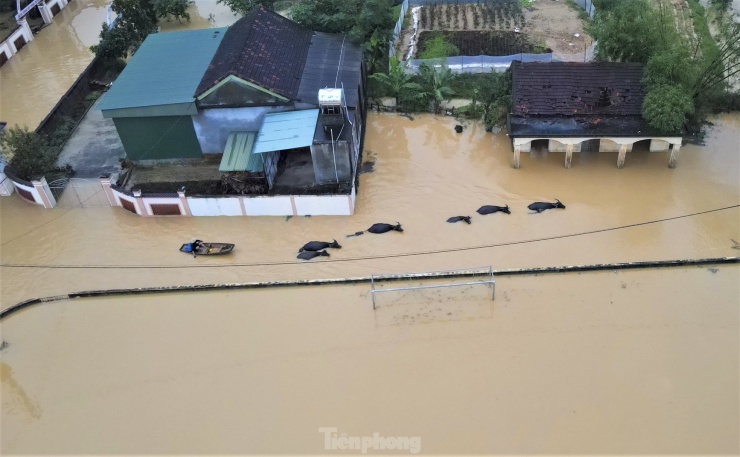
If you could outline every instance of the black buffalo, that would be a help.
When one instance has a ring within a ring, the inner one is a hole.
[[[535,211],[539,213],[545,210],[558,208],[565,209],[566,207],[556,198],[556,203],[542,202],[535,202],[527,206],[529,210]]]
[[[362,233],[368,232],[376,234],[380,234],[392,231],[404,232],[401,225],[398,221],[396,225],[383,223],[378,223],[374,224],[368,229],[364,231],[360,231],[350,235],[347,235],[347,237],[358,236],[364,234]]]
[[[306,251],[300,252],[297,256],[298,259],[306,260],[310,260],[316,257],[323,256],[329,256],[331,255],[324,250],[321,251]]]
[[[337,240],[333,240],[333,242],[313,241],[307,243],[299,249],[299,252],[308,251],[319,251],[328,248],[341,248],[342,246],[338,244]]]
[[[504,207],[492,205],[485,205],[478,208],[477,212],[482,215],[492,214],[498,212],[502,212],[507,214],[511,214],[508,205],[504,206]]]
[[[462,221],[466,222],[467,224],[471,224],[471,216],[454,216],[456,217],[451,217],[447,219],[448,224],[449,223],[453,223],[457,222]]]

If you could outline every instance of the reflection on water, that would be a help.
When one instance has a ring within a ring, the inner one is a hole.
[[[102,24],[106,19],[107,0],[74,0],[55,17],[53,24],[45,28],[21,51],[0,68],[0,121],[27,126],[31,129],[35,129],[92,60],[93,55],[88,48],[97,43]],[[191,22],[161,21],[161,31],[167,31],[228,26],[238,18],[228,8],[214,0],[197,0],[188,8]]]

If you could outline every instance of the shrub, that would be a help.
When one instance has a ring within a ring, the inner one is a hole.
[[[7,161],[10,169],[18,178],[26,180],[36,179],[54,167],[56,155],[50,146],[46,138],[35,132],[30,131],[25,127],[13,127],[4,130],[0,137],[0,151]]]

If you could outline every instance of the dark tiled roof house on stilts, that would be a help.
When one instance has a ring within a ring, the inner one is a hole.
[[[314,32],[262,7],[258,7],[228,28],[152,34],[148,37],[101,102],[100,107],[104,116],[113,119],[129,160],[144,164],[181,159],[198,159],[208,155],[222,154],[219,170],[223,172],[251,172],[265,177],[270,193],[289,192],[293,189],[347,183],[353,179],[359,157],[365,118],[365,74],[360,46],[339,35]]]
[[[674,168],[682,142],[683,132],[658,132],[651,128],[642,117],[643,89],[641,84],[644,68],[644,64],[610,62],[588,63],[563,62],[537,63],[514,62],[512,66],[512,107],[508,119],[508,133],[512,141],[514,155],[513,166],[519,169],[521,152],[530,152],[533,146],[546,144],[548,152],[565,152],[565,167],[570,169],[573,152],[597,151],[618,153],[617,168],[623,168],[627,154],[638,141],[649,141],[650,151],[670,151],[669,167]]]

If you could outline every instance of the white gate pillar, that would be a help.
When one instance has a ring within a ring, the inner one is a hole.
[[[45,208],[50,209],[55,207],[57,203],[46,181],[45,177],[43,177],[37,181],[32,180],[31,183],[38,194],[41,201],[41,205]]]

